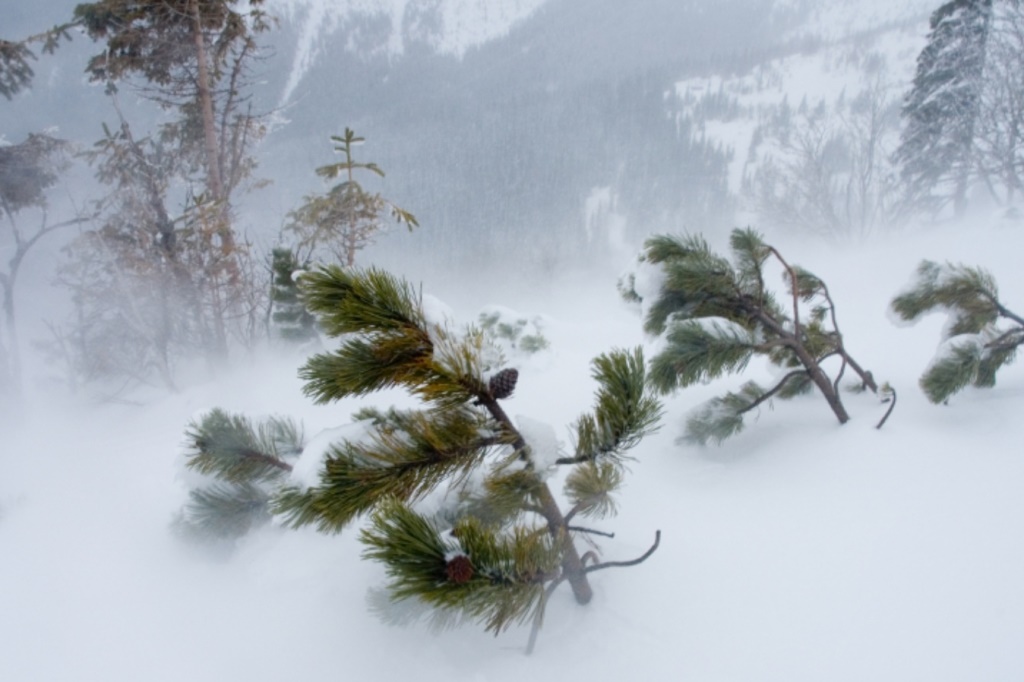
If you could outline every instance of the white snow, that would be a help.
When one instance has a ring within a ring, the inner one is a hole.
[[[636,447],[615,517],[599,523],[616,538],[593,537],[604,561],[627,560],[643,554],[660,528],[662,546],[640,566],[594,572],[594,601],[579,607],[564,587],[553,593],[535,654],[523,656],[529,627],[514,627],[497,638],[469,625],[436,635],[422,625],[396,629],[378,621],[367,607],[367,591],[386,580],[383,566],[361,560],[358,526],[337,535],[269,527],[249,535],[231,557],[212,560],[178,544],[167,527],[188,496],[179,477],[184,428],[200,406],[217,405],[233,413],[294,415],[317,437],[297,467],[296,479],[310,484],[331,432],[361,405],[410,407],[411,398],[397,392],[318,407],[302,395],[297,359],[258,356],[209,382],[174,394],[130,396],[134,401],[90,405],[29,375],[24,409],[0,417],[0,681],[193,682],[358,679],[428,682],[485,681],[647,680],[830,682],[1019,682],[1024,668],[1024,537],[1024,360],[1003,368],[993,389],[967,389],[942,406],[931,405],[916,384],[942,333],[940,315],[900,328],[887,319],[888,305],[923,258],[977,265],[992,272],[1009,307],[1024,308],[1023,231],[1020,224],[973,219],[961,225],[910,227],[839,248],[784,234],[766,235],[790,262],[809,268],[829,284],[849,353],[898,392],[898,405],[883,429],[874,428],[885,408],[869,396],[843,396],[853,420],[841,427],[817,394],[764,406],[739,435],[716,448],[678,445],[684,414],[702,402],[770,371],[753,363],[744,377],[729,377],[667,397],[661,431]],[[522,373],[514,395],[502,403],[550,457],[567,425],[593,404],[590,358],[611,348],[646,345],[638,311],[620,301],[614,277],[561,272],[553,282],[516,281],[481,293],[479,281],[453,294],[499,301],[550,318],[551,361]],[[338,3],[277,0],[280,7],[310,7],[310,44],[350,7],[371,7],[369,1]],[[642,266],[636,291],[655,292],[657,279]],[[413,0],[385,0],[372,5],[394,14]],[[455,306],[462,322],[472,322],[477,305]],[[727,126],[715,133],[738,145]],[[869,9],[901,4],[867,0]]]
[[[556,460],[565,455],[554,426],[548,423],[526,415],[516,415],[515,422],[517,428],[530,448],[533,463],[536,470],[543,473],[552,471],[557,467]]]
[[[897,409],[882,431],[873,428],[884,408],[869,396],[846,396],[853,420],[841,428],[817,395],[781,402],[752,416],[744,432],[720,447],[696,448],[676,444],[687,411],[758,373],[699,386],[668,399],[661,432],[639,445],[619,498],[620,515],[599,524],[617,537],[598,540],[604,560],[626,560],[642,554],[661,529],[661,548],[641,566],[592,573],[595,599],[582,608],[561,588],[551,601],[535,654],[523,656],[528,628],[514,628],[497,639],[469,625],[437,636],[424,626],[388,628],[367,611],[366,593],[385,579],[383,567],[361,560],[356,528],[335,536],[269,527],[247,538],[232,557],[214,562],[175,543],[167,523],[186,499],[176,472],[181,459],[184,426],[200,406],[219,405],[232,412],[293,414],[312,432],[346,423],[358,404],[402,402],[400,395],[315,407],[302,397],[296,362],[262,360],[219,381],[141,404],[79,405],[39,389],[19,423],[3,422],[0,487],[0,679],[21,682],[69,679],[106,682],[319,679],[335,674],[386,680],[652,679],[829,681],[903,680],[1016,682],[1024,664],[1024,458],[1021,454],[1024,362],[1005,367],[994,389],[964,391],[944,406],[930,405],[915,384],[938,339],[937,324],[898,329],[886,320],[886,306],[923,256],[981,264],[992,270],[1008,302],[1024,297],[1024,276],[1017,263],[1024,232],[973,224],[895,235],[841,250],[775,234],[771,239],[789,259],[822,275],[836,300],[848,350],[881,380],[890,380],[899,392]],[[594,399],[588,361],[600,351],[645,343],[637,313],[619,301],[613,277],[586,278],[565,274],[549,287],[490,290],[486,298],[551,316],[550,339],[558,362],[522,378],[506,410],[551,427],[528,429],[550,454],[559,435]]]
[[[344,442],[359,442],[369,438],[370,430],[368,423],[364,421],[358,421],[341,426],[325,429],[309,440],[304,447],[301,455],[295,463],[289,477],[289,483],[307,489],[319,485],[321,472],[327,459],[330,455],[332,447],[340,445]]]
[[[461,56],[470,48],[505,35],[514,24],[528,17],[547,0],[437,0],[431,4],[412,0],[273,0],[268,4],[271,12],[299,23],[299,41],[292,67],[281,101],[286,102],[319,55],[323,43],[356,16],[384,16],[390,27],[385,43],[376,46],[379,52],[389,55],[403,54],[407,40],[413,39],[427,44],[438,53]]]

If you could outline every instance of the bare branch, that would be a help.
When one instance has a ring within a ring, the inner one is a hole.
[[[652,546],[642,555],[634,560],[615,562],[606,562],[593,565],[585,568],[585,572],[587,573],[608,568],[623,567],[628,567],[637,565],[643,562],[651,556],[658,548],[660,544],[661,531],[657,529],[655,540]]]

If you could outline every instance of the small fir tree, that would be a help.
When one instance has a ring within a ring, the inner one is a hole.
[[[281,246],[272,250],[272,282],[271,299],[272,309],[271,318],[275,328],[282,339],[294,343],[304,343],[317,338],[315,317],[308,311],[302,298],[300,289],[295,278],[296,273],[306,269],[309,263],[300,264],[293,250]]]
[[[344,161],[319,167],[315,173],[328,181],[343,176],[343,181],[333,187],[325,194],[307,195],[301,207],[289,214],[289,229],[295,232],[301,240],[301,245],[312,250],[323,247],[347,267],[354,266],[356,253],[370,244],[374,238],[384,227],[383,217],[388,211],[399,224],[404,224],[411,230],[418,225],[416,218],[410,213],[377,194],[367,191],[355,178],[356,170],[365,170],[384,178],[384,172],[374,163],[355,162],[352,148],[364,142],[364,138],[356,136],[352,130],[346,128],[342,136],[331,136],[336,151],[344,154]]]
[[[532,621],[531,649],[550,593],[563,582],[568,582],[579,604],[592,598],[588,574],[599,569],[639,564],[657,548],[660,532],[647,554],[628,562],[601,562],[594,550],[581,553],[576,545],[582,533],[598,533],[575,525],[577,517],[601,518],[615,511],[612,494],[623,479],[625,454],[656,428],[661,406],[646,390],[642,351],[615,350],[593,360],[593,375],[598,384],[596,406],[573,423],[573,452],[561,453],[549,429],[521,418],[517,426],[500,404],[516,390],[518,371],[495,363],[500,356],[477,328],[460,333],[428,319],[411,285],[377,269],[362,271],[329,266],[302,277],[305,296],[326,334],[343,339],[339,350],[313,356],[302,370],[307,394],[322,403],[402,386],[422,402],[421,410],[363,408],[355,416],[364,436],[328,447],[315,484],[292,477],[290,484],[272,495],[272,510],[292,526],[313,525],[326,532],[338,532],[361,517],[370,517],[360,534],[367,558],[385,563],[388,576],[387,603],[411,601],[426,606],[441,624],[474,619],[496,634],[516,623]],[[246,486],[256,477],[273,476],[275,483],[289,465],[273,452],[254,447],[251,425],[241,430],[223,414],[214,421],[237,447],[221,447],[209,455],[207,429],[194,429],[194,468],[226,476],[242,469],[233,489],[208,500],[194,495],[190,517],[209,525],[206,512],[226,511],[230,529],[242,528],[237,509],[265,510],[262,496],[254,500]],[[569,467],[563,491],[570,507],[564,512],[547,480],[560,467]],[[418,502],[437,489],[449,503],[428,514]]]
[[[654,388],[664,394],[729,373],[742,372],[753,357],[762,355],[785,372],[774,385],[766,388],[751,380],[736,391],[710,401],[688,416],[685,439],[698,443],[719,442],[743,429],[745,415],[773,397],[789,398],[817,387],[842,425],[850,419],[838,390],[846,368],[854,370],[863,388],[880,392],[873,378],[848,353],[836,320],[836,308],[825,282],[807,270],[789,264],[775,248],[765,243],[757,231],[736,229],[730,236],[735,265],[712,251],[700,236],[656,236],[647,241],[640,261],[660,269],[660,288],[655,292],[637,291],[636,274],[619,284],[625,298],[646,303],[645,331],[665,338],[665,348],[650,360],[649,381]],[[781,267],[790,305],[790,314],[775,298],[766,285],[765,266],[772,259]],[[840,363],[834,378],[825,372],[824,362],[835,357]],[[891,389],[884,387],[883,396],[892,397]]]
[[[941,264],[926,260],[921,262],[908,289],[890,302],[893,312],[903,321],[916,321],[930,312],[947,312],[951,318],[943,330],[943,344],[920,380],[920,385],[932,403],[945,403],[954,394],[968,386],[991,387],[996,384],[996,372],[1014,359],[1018,347],[1024,343],[1024,319],[1007,308],[1000,302],[996,283],[992,275],[982,269],[947,263]],[[1009,328],[998,326],[1001,319],[1012,322]]]

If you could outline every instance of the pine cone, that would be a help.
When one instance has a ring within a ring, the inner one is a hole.
[[[471,561],[467,555],[460,554],[449,560],[446,565],[446,574],[449,581],[458,584],[465,584],[474,576],[474,569]]]
[[[508,368],[502,370],[490,378],[489,385],[489,390],[492,396],[496,399],[505,399],[512,395],[518,379],[518,370],[514,368]]]

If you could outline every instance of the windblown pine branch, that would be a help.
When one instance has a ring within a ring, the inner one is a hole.
[[[846,367],[857,374],[863,387],[879,392],[873,377],[848,354],[837,321],[836,306],[825,283],[811,272],[790,264],[754,230],[734,230],[731,235],[733,262],[713,252],[700,236],[657,236],[648,240],[640,258],[642,264],[658,269],[660,286],[656,292],[637,291],[636,276],[623,281],[619,287],[625,299],[642,302],[646,310],[644,328],[648,333],[665,338],[664,348],[651,360],[648,381],[658,391],[665,394],[732,373],[741,373],[755,356],[764,356],[785,372],[773,386],[767,388],[749,381],[738,391],[716,398],[699,408],[687,419],[686,438],[696,443],[720,442],[744,427],[744,415],[772,398],[789,398],[817,387],[841,424],[850,419],[840,397],[839,382]],[[771,262],[781,269],[788,304],[778,303],[766,284],[765,267]],[[833,356],[841,362],[834,378],[826,374],[823,364]]]
[[[219,409],[215,409],[190,425],[186,435],[188,447],[186,466],[210,479],[210,483],[190,491],[190,500],[177,521],[177,527],[192,537],[220,539],[235,539],[271,518],[270,501],[283,484],[303,446],[303,435],[298,426],[290,420],[274,417],[256,426],[245,416],[231,415]]]
[[[312,357],[301,371],[308,396],[321,403],[362,396],[401,386],[422,403],[418,410],[364,408],[355,415],[362,437],[336,443],[326,450],[315,482],[287,478],[272,494],[271,510],[291,526],[313,525],[323,532],[339,532],[363,516],[370,519],[359,537],[367,547],[363,556],[386,564],[390,602],[414,601],[442,614],[440,622],[478,621],[496,635],[514,624],[530,621],[539,628],[548,593],[563,581],[569,583],[579,604],[593,597],[585,563],[576,546],[577,527],[569,524],[578,515],[601,518],[615,512],[613,493],[623,480],[625,455],[656,428],[661,406],[645,389],[645,364],[641,351],[614,350],[593,360],[593,376],[598,385],[596,405],[574,424],[574,455],[560,458],[541,451],[505,412],[501,403],[513,394],[519,375],[515,368],[501,367],[500,355],[488,347],[488,335],[472,327],[460,332],[428,320],[411,285],[377,269],[359,270],[327,266],[301,277],[302,295],[326,335],[343,339],[339,348]],[[251,437],[232,430],[237,423],[222,413],[217,418],[236,438],[223,448],[232,456],[222,460],[219,450],[194,456],[195,463],[228,478],[236,468],[270,464],[248,454],[255,448]],[[564,489],[572,509],[565,514],[546,480],[552,466],[572,466]],[[428,516],[417,503],[437,489],[452,503]],[[607,563],[607,567],[634,565],[636,561]],[[193,441],[204,446],[208,439],[197,437]]]
[[[949,317],[938,352],[920,379],[920,385],[931,402],[944,403],[954,394],[968,386],[991,387],[996,384],[996,372],[1015,358],[1017,348],[1024,343],[1024,318],[1008,309],[1000,302],[996,283],[991,274],[982,269],[947,263],[941,264],[925,260],[919,265],[908,290],[892,299],[891,306],[893,312],[904,321],[914,321],[931,312],[946,312]],[[1008,329],[998,326],[1001,318],[1012,323]]]

